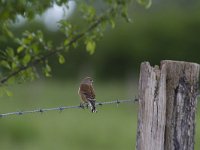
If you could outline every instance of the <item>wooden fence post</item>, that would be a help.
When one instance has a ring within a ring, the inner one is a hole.
[[[139,150],[194,150],[195,117],[195,112],[197,100],[199,80],[199,72],[200,68],[199,64],[177,61],[166,60],[161,62],[160,68],[157,66],[153,67],[147,62],[142,63],[141,66],[139,84],[139,101],[138,124],[137,134],[136,149]]]

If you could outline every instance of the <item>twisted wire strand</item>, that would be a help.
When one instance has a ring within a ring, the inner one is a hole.
[[[12,112],[4,113],[0,114],[0,118],[1,118],[13,115],[22,115],[34,113],[41,113],[51,111],[62,111],[66,109],[83,109],[83,107],[79,105],[75,106],[65,106],[50,108],[36,109],[32,110],[20,111]],[[117,105],[121,103],[125,103],[136,102],[139,100],[135,98],[136,99],[121,100],[117,100],[102,102],[95,102],[97,103],[94,105],[99,106],[110,104],[117,104]]]

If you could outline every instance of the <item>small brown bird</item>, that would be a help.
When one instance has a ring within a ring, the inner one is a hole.
[[[87,77],[85,78],[84,78],[81,82],[78,92],[78,93],[80,97],[82,102],[81,102],[80,106],[84,108],[84,105],[85,103],[88,108],[88,104],[91,108],[92,113],[95,112],[97,112],[95,105],[95,100],[96,102],[95,95],[95,94],[93,86],[93,81],[91,77]]]

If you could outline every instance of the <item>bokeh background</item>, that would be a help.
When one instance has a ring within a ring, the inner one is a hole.
[[[80,44],[76,49],[72,49],[65,55],[66,63],[61,65],[53,58],[49,61],[52,66],[52,78],[46,79],[41,76],[39,80],[29,83],[19,84],[9,87],[13,94],[12,97],[5,96],[0,97],[0,113],[41,108],[56,107],[70,105],[79,105],[79,99],[77,92],[80,80],[86,76],[91,76],[96,80],[94,84],[98,101],[107,101],[119,99],[129,99],[137,96],[137,89],[140,63],[143,61],[148,61],[153,65],[159,65],[160,61],[164,59],[170,59],[200,63],[200,1],[196,0],[179,0],[175,1],[171,0],[154,0],[151,9],[145,9],[134,2],[130,7],[130,16],[134,22],[129,24],[124,21],[119,19],[114,30],[107,30],[104,34],[104,38],[98,41],[96,51],[92,56],[85,51],[85,46]],[[47,150],[63,149],[78,150],[90,149],[99,150],[126,150],[135,148],[135,142],[137,126],[137,104],[120,104],[119,106],[113,105],[108,105],[98,108],[99,112],[96,114],[92,114],[87,110],[66,110],[61,113],[57,112],[51,112],[39,114],[32,114],[21,116],[11,117],[0,119],[0,149],[9,150]],[[27,22],[19,25],[13,26],[13,31],[18,34],[27,29],[31,30],[35,30],[39,29],[44,31],[47,38],[51,39],[55,42],[61,40],[62,36],[58,31],[49,29],[39,20]],[[200,148],[200,107],[198,105],[196,119],[196,140],[195,149]],[[76,10],[69,17],[78,23]],[[9,40],[6,45],[0,45],[0,49],[9,45]]]

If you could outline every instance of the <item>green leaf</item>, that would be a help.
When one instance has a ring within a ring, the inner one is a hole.
[[[12,32],[8,29],[9,30],[6,30],[7,35],[11,38],[15,37],[14,36]]]
[[[94,7],[89,5],[85,3],[82,3],[80,6],[80,10],[82,14],[84,19],[86,19],[88,21],[93,21],[91,20],[95,19],[96,13],[96,11]]]
[[[59,58],[59,62],[60,64],[64,64],[65,63],[65,59],[63,55],[59,54],[58,56]]]
[[[67,39],[64,41],[64,46],[68,46],[68,45],[70,41]]]
[[[149,8],[151,6],[152,2],[152,0],[137,0],[137,2],[141,5],[145,6],[145,8]]]
[[[9,85],[16,83],[15,80],[17,79],[15,77],[11,77],[7,82],[8,86]]]
[[[52,41],[48,41],[47,44],[48,49],[51,49],[52,47]]]
[[[47,63],[46,66],[46,71],[51,72],[51,68]]]
[[[37,37],[42,44],[43,41],[43,35],[42,31],[38,30],[37,33]]]
[[[110,19],[111,26],[114,30],[115,26],[115,21],[112,19]]]
[[[88,19],[91,20],[93,19],[96,14],[96,9],[95,11],[94,7],[88,7],[87,12],[88,10]]]
[[[132,21],[128,14],[128,11],[127,6],[123,6],[122,9],[122,13],[121,14],[124,19],[129,23]]]
[[[7,89],[4,88],[6,95],[9,97],[13,96],[13,93]]]
[[[94,53],[96,46],[96,45],[95,41],[91,40],[88,40],[86,43],[86,50],[92,55]]]
[[[9,57],[14,57],[14,50],[11,48],[7,48],[6,51]]]
[[[51,77],[50,71],[51,73],[51,67],[46,63],[44,70],[45,76],[47,77]]]
[[[36,55],[40,53],[39,52],[38,45],[36,44],[32,44],[31,47],[33,50],[33,51]]]
[[[16,62],[12,62],[12,66],[11,64],[13,70],[17,68],[17,66]]]
[[[30,62],[31,58],[30,54],[26,54],[23,59],[23,64],[26,65]]]
[[[14,95],[13,94],[10,90],[6,89],[8,88],[4,86],[0,86],[0,97],[4,95],[5,94],[10,97]]]
[[[73,42],[72,44],[73,48],[77,48],[78,44],[78,42]]]
[[[9,95],[9,97],[13,96],[13,93],[12,92],[7,90],[6,93],[8,97]]]
[[[9,28],[7,23],[4,22],[2,25],[3,32],[8,36],[8,37],[13,38],[14,36],[12,32]]]
[[[19,46],[17,49],[17,53],[19,53],[23,51],[24,50],[24,46]]]
[[[3,60],[1,62],[0,60],[0,65],[8,69],[11,69],[11,67],[9,63],[7,61]]]

